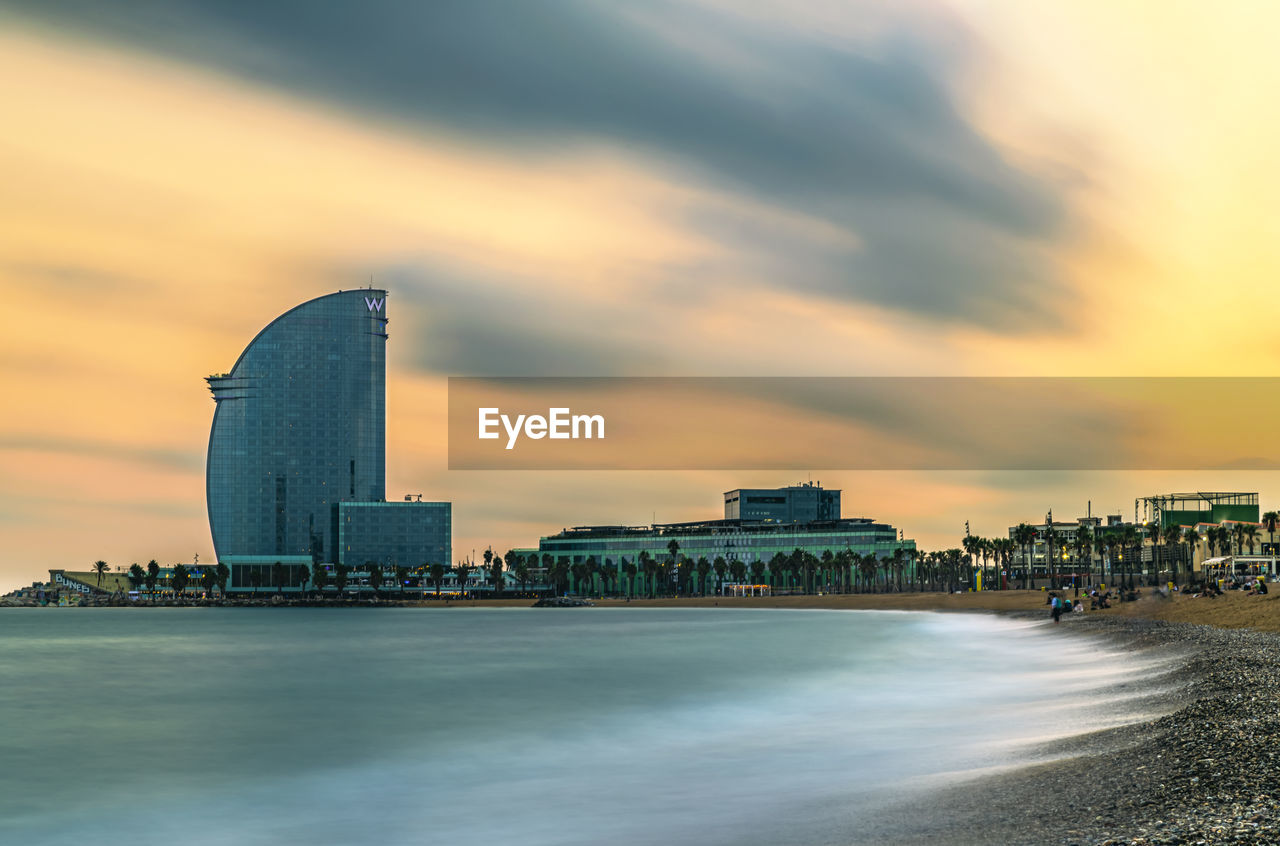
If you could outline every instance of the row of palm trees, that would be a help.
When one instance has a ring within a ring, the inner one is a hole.
[[[176,564],[172,569],[167,586],[176,594],[181,594],[195,580],[211,595],[216,587],[225,595],[227,583],[231,574],[229,568],[220,562],[214,566],[188,568],[183,564]],[[127,572],[126,577],[134,590],[140,591],[145,590],[153,602],[161,580],[161,568],[157,561],[153,559],[144,567],[134,562]],[[107,562],[97,561],[94,566],[100,587],[102,575],[107,571]]]
[[[414,582],[423,593],[432,584],[436,598],[451,575],[456,589],[466,595],[471,574],[477,571],[488,584],[487,595],[502,596],[509,580],[519,585],[520,595],[538,592],[647,597],[720,594],[726,582],[767,584],[773,592],[846,593],[961,590],[978,586],[978,576],[987,589],[1007,589],[1006,575],[1018,570],[1024,590],[1036,576],[1031,554],[1037,541],[1045,543],[1044,573],[1056,589],[1084,563],[1095,580],[1132,588],[1143,545],[1150,543],[1155,573],[1170,572],[1175,582],[1190,577],[1195,547],[1204,539],[1211,555],[1255,550],[1261,529],[1269,533],[1273,550],[1280,512],[1264,513],[1261,524],[1239,523],[1209,527],[1203,534],[1195,527],[1127,525],[1097,532],[1082,526],[1069,541],[1051,525],[1042,531],[1024,522],[1016,526],[1010,538],[965,537],[960,548],[926,552],[903,546],[885,554],[826,549],[818,555],[803,549],[776,553],[767,561],[719,557],[694,559],[681,553],[678,540],[668,541],[666,556],[643,550],[633,557],[574,560],[548,553],[484,552],[482,565],[463,560],[451,566],[431,562],[415,568],[367,562],[358,570],[342,563],[328,567],[278,563],[248,569],[247,580],[251,589],[297,587],[305,592],[308,584],[321,595],[331,585],[341,596],[358,572],[378,596],[390,581],[402,596]],[[134,563],[127,575],[135,590],[144,587],[154,599],[161,569],[154,559],[144,568]],[[225,595],[231,571],[222,562],[197,572],[200,583],[211,596],[216,588]],[[169,586],[179,594],[192,582],[193,573],[180,563],[174,566]],[[109,565],[101,560],[93,565],[100,582]],[[1013,567],[1020,551],[1022,567]]]
[[[1259,541],[1260,530],[1268,531],[1273,550],[1275,533],[1280,526],[1280,512],[1271,511],[1264,513],[1260,524],[1238,522],[1208,527],[1203,533],[1195,526],[1169,525],[1162,530],[1153,522],[1140,528],[1133,523],[1097,532],[1082,526],[1069,541],[1051,525],[1040,531],[1024,522],[1013,529],[1011,544],[1022,551],[1022,579],[1025,588],[1034,568],[1031,551],[1038,540],[1045,544],[1045,572],[1054,588],[1062,582],[1060,567],[1070,562],[1073,575],[1084,562],[1090,576],[1096,573],[1100,580],[1133,588],[1144,545],[1152,548],[1152,572],[1158,574],[1168,572],[1176,583],[1191,579],[1195,550],[1202,541],[1206,542],[1210,558],[1217,555],[1253,553]],[[966,538],[966,551],[997,554],[1007,567],[1010,559],[1004,539]]]
[[[668,542],[666,556],[642,549],[633,559],[620,555],[617,561],[589,556],[579,562],[549,553],[520,555],[510,550],[504,560],[486,553],[486,565],[490,571],[490,584],[496,593],[501,591],[501,570],[506,563],[523,590],[535,576],[549,592],[635,597],[700,596],[722,592],[725,583],[768,585],[772,592],[835,593],[957,589],[971,581],[967,560],[959,549],[923,554],[911,547],[900,547],[885,555],[828,549],[818,554],[798,548],[789,553],[777,552],[767,561],[757,559],[747,562],[733,557],[695,558],[681,554],[678,540]]]

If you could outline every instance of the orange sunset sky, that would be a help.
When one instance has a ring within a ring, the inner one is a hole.
[[[1280,77],[1273,58],[1280,7],[1268,2],[761,2],[344,4],[0,0],[0,346],[6,402],[0,420],[0,591],[47,576],[47,569],[213,557],[204,504],[204,457],[214,405],[202,377],[228,369],[259,328],[301,300],[373,282],[390,290],[387,498],[413,493],[454,502],[454,556],[529,544],[563,526],[718,518],[722,490],[816,479],[844,490],[844,513],[889,521],[928,548],[957,546],[966,520],[989,537],[1022,520],[1132,510],[1134,497],[1167,490],[1258,489],[1264,510],[1280,506],[1276,472],[837,472],[802,466],[791,472],[449,472],[446,459],[447,375],[770,375],[1269,376],[1279,369],[1277,300],[1270,288],[1280,266]]]

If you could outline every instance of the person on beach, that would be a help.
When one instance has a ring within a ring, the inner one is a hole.
[[[1055,592],[1051,596],[1051,616],[1055,624],[1060,622],[1062,607],[1061,600]]]

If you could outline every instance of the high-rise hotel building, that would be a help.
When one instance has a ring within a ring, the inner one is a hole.
[[[361,567],[368,562],[409,567],[450,562],[451,506],[446,502],[385,502],[385,456],[387,292],[375,289],[359,289],[322,296],[297,306],[270,322],[247,346],[229,372],[206,378],[216,403],[207,457],[205,494],[216,557],[232,569],[232,588],[248,588],[253,568],[266,569],[275,563]]]

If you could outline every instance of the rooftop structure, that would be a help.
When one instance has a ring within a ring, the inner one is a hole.
[[[1220,523],[1225,520],[1251,522],[1258,522],[1260,518],[1259,505],[1259,496],[1257,492],[1191,492],[1154,495],[1135,499],[1135,519],[1139,503],[1143,504],[1150,520],[1159,524],[1162,530],[1171,525],[1187,526],[1203,522],[1210,523]]]
[[[771,489],[738,489],[724,493],[724,516],[726,520],[735,520],[786,523],[800,523],[839,520],[841,511],[839,490],[823,490],[819,482]]]

